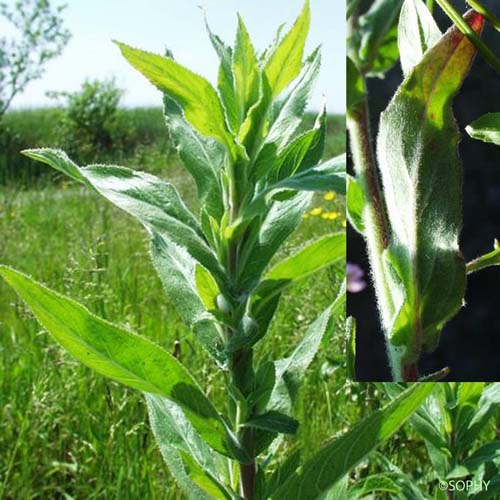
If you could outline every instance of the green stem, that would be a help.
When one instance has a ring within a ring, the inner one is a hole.
[[[500,249],[496,247],[493,251],[487,254],[481,256],[467,263],[466,268],[467,274],[470,274],[492,266],[500,265]]]
[[[477,0],[466,0],[467,3],[477,12],[490,22],[491,25],[498,31],[500,31],[500,19],[494,14],[485,6]]]
[[[451,3],[447,0],[436,0],[444,12],[463,34],[474,44],[477,49],[498,74],[500,74],[500,61],[487,45],[482,40],[469,25]]]
[[[389,231],[385,205],[379,184],[375,156],[373,149],[369,121],[369,110],[366,96],[364,102],[355,110],[348,113],[347,124],[356,175],[362,187],[364,194],[364,210],[363,215],[365,231],[364,237],[366,242],[383,329],[386,337],[386,343],[394,381],[404,381],[408,375],[412,381],[417,375],[413,369],[404,369],[400,355],[393,348],[389,336],[391,322],[395,311],[395,307],[386,278],[383,261],[383,254],[389,243]]]

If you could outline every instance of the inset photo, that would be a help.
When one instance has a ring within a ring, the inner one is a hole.
[[[498,314],[500,262],[500,22],[492,11],[496,2],[435,0],[376,0],[348,2],[347,81],[347,124],[349,140],[347,286],[352,345],[356,345],[355,378],[362,381],[500,381],[500,319]]]

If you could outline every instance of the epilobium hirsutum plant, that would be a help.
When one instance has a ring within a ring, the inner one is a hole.
[[[322,162],[326,122],[324,110],[312,129],[296,133],[321,62],[318,49],[303,61],[304,46],[311,18],[307,1],[294,26],[262,55],[256,54],[243,21],[239,20],[235,46],[231,49],[209,30],[209,36],[221,60],[217,91],[208,81],[177,63],[170,55],[163,57],[117,43],[126,59],[164,93],[168,129],[184,164],[196,183],[200,209],[199,217],[190,212],[172,184],[144,173],[117,166],[92,165],[80,168],[61,151],[48,149],[25,151],[27,156],[42,161],[92,189],[140,221],[151,235],[151,257],[169,298],[224,376],[227,408],[216,408],[187,368],[178,359],[150,341],[99,318],[80,305],[10,268],[0,266],[0,274],[30,306],[38,320],[72,355],[97,372],[143,392],[148,404],[151,426],[168,467],[187,498],[316,499],[335,486],[342,477],[372,449],[395,432],[432,390],[431,386],[414,386],[338,440],[333,440],[303,463],[299,449],[278,465],[272,459],[280,445],[279,434],[295,434],[300,423],[293,418],[294,404],[302,376],[318,350],[331,336],[335,318],[343,313],[344,293],[311,324],[300,344],[285,359],[271,360],[258,356],[258,343],[265,335],[285,288],[345,257],[345,234],[326,234],[271,266],[270,261],[303,218],[316,191],[345,193],[345,156]]]
[[[463,305],[467,274],[475,269],[466,266],[459,244],[462,217],[461,196],[462,172],[457,147],[460,136],[452,111],[452,102],[469,70],[477,48],[491,61],[491,53],[479,38],[485,17],[471,10],[462,18],[453,10],[454,26],[442,35],[425,3],[420,0],[376,0],[366,14],[359,16],[354,8],[350,21],[351,31],[348,64],[348,126],[356,175],[348,180],[348,212],[351,223],[365,238],[393,377],[395,381],[419,380],[418,362],[423,352],[432,352],[437,346],[443,325],[456,314]],[[383,75],[399,58],[405,78],[381,116],[375,153],[369,125],[369,110],[365,78]],[[446,12],[451,15],[449,1],[437,0]]]

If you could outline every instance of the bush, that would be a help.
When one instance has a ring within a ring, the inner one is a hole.
[[[121,149],[129,134],[118,106],[124,91],[116,86],[115,79],[104,81],[95,80],[84,82],[80,90],[76,92],[51,92],[49,96],[64,100],[65,110],[59,131],[61,147],[67,150],[80,161],[93,161],[97,157],[113,148]]]

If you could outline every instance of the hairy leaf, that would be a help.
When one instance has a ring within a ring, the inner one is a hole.
[[[224,110],[216,92],[208,81],[179,64],[171,58],[162,56],[131,47],[120,42],[116,42],[123,55],[132,66],[140,72],[160,90],[176,101],[183,110],[187,121],[204,136],[214,138],[224,145],[234,159],[236,153],[234,142],[232,137],[227,128]]]
[[[270,494],[270,498],[274,499],[301,500],[314,500],[331,488],[374,449],[395,433],[434,389],[435,383],[415,384],[409,388],[396,399],[383,408],[374,412],[345,434],[326,445],[310,459],[292,474],[288,478],[283,484]]]
[[[312,274],[345,258],[346,246],[346,238],[345,233],[340,233],[325,236],[306,245],[297,252],[280,262],[275,266],[266,274],[256,290],[252,298],[253,305],[252,309],[252,313],[258,316],[260,311],[272,297],[283,292],[284,289],[294,283]]]
[[[273,96],[277,96],[283,89],[297,77],[302,68],[302,61],[305,43],[309,31],[310,21],[310,5],[309,0],[306,0],[302,11],[290,31],[286,34],[270,56],[265,67],[265,72],[268,80],[271,87]]]
[[[271,410],[261,415],[256,416],[245,422],[244,426],[263,430],[275,433],[292,434],[296,433],[299,425],[297,421],[289,416],[276,411]]]
[[[421,61],[425,52],[436,44],[441,37],[441,32],[425,3],[421,0],[405,0],[401,10],[398,31],[398,44],[402,69],[405,76]]]
[[[162,349],[148,340],[118,327],[94,315],[81,305],[49,289],[18,272],[4,266],[0,266],[0,274],[4,279],[21,297],[28,304],[39,321],[59,343],[81,362],[99,373],[140,391],[161,395],[177,403],[182,409],[193,426],[210,446],[221,454],[234,457],[233,444],[228,438],[225,424],[212,404],[203,393],[190,373],[178,360]]]
[[[216,35],[211,30],[206,20],[206,26],[210,40],[220,60],[220,65],[218,75],[218,88],[229,125],[234,134],[238,131],[241,123],[240,112],[236,96],[233,71],[232,70],[232,61],[233,53],[232,48],[228,46]]]
[[[381,118],[377,149],[390,225],[391,240],[386,256],[388,267],[387,276],[396,307],[393,325],[388,333],[392,348],[402,349],[401,356],[408,362],[416,361],[422,348],[431,352],[437,344],[441,327],[461,308],[465,287],[465,263],[457,245],[461,226],[461,167],[457,152],[458,132],[451,108],[452,97],[456,93],[468,71],[475,53],[475,48],[469,40],[453,27],[443,37],[425,56],[406,78]],[[482,29],[483,17],[470,12],[466,19],[478,33]]]
[[[165,115],[171,138],[185,167],[192,176],[196,184],[200,204],[207,212],[217,220],[222,218],[224,211],[222,187],[219,179],[224,160],[225,150],[217,141],[201,136],[185,119],[180,108],[173,99],[165,95],[164,102]]]
[[[291,413],[297,394],[300,384],[306,370],[314,358],[320,345],[328,338],[333,327],[333,317],[343,307],[345,294],[342,294],[336,301],[319,316],[319,318],[310,325],[300,343],[288,357],[280,360],[276,361],[276,383],[269,404],[270,408],[286,413]]]
[[[262,222],[253,226],[251,239],[241,258],[241,269],[239,279],[240,286],[247,289],[252,289],[258,282],[262,273],[284,241],[298,226],[312,199],[312,195],[307,192],[297,194],[290,199],[282,202],[275,202]]]
[[[243,121],[246,116],[248,111],[259,98],[259,93],[260,75],[257,56],[246,27],[241,17],[238,15],[238,28],[236,38],[236,42],[233,55],[232,65],[237,99],[239,107],[240,117],[240,121]]]

